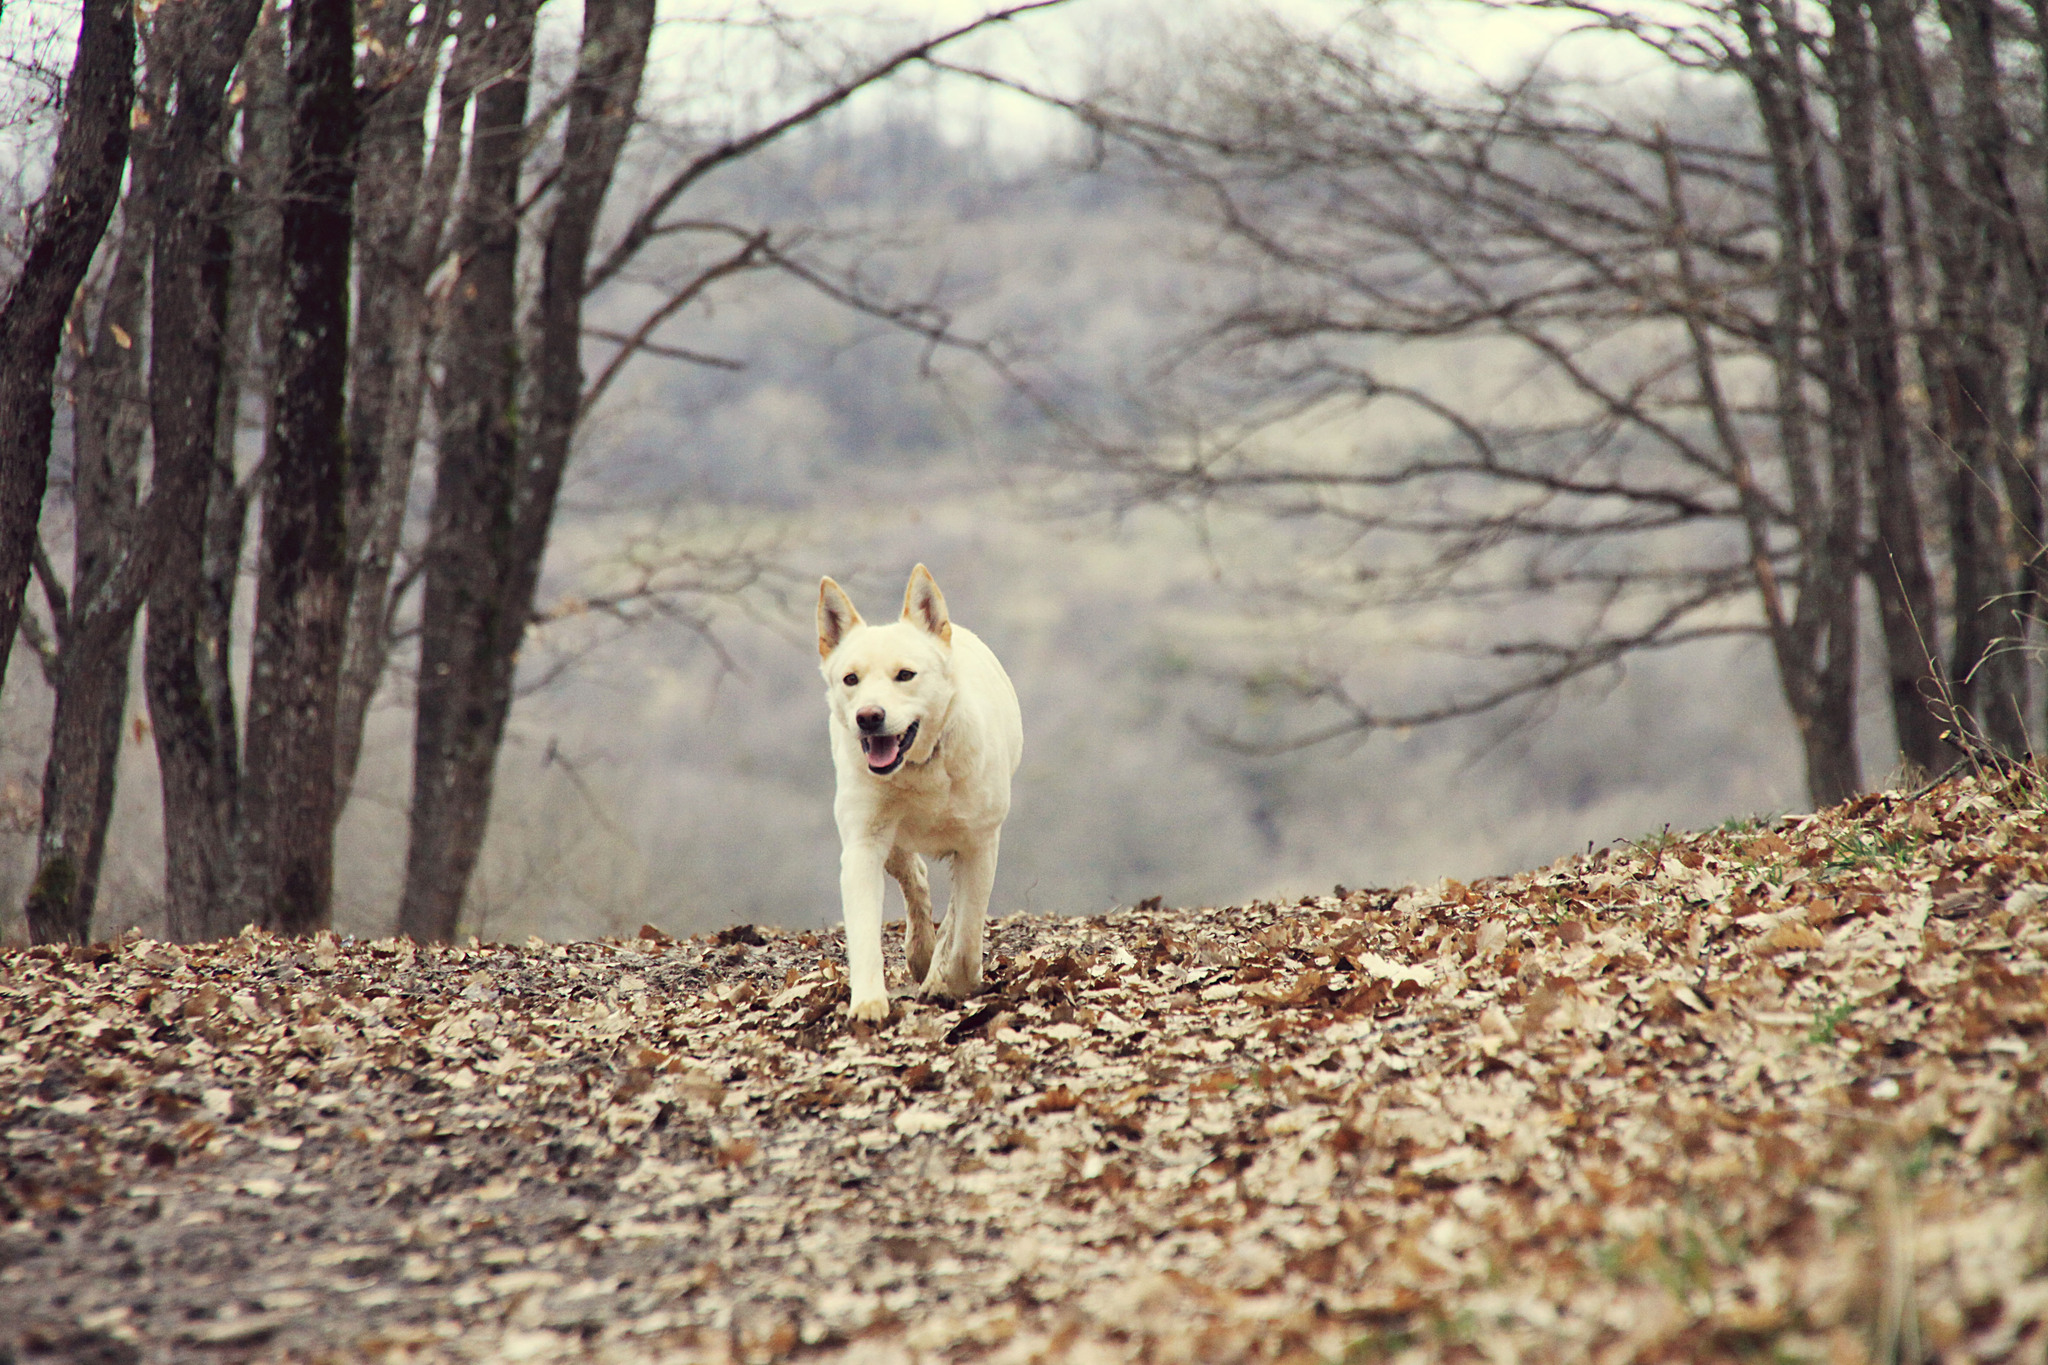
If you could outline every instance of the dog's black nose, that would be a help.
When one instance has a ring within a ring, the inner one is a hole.
[[[873,734],[880,730],[885,722],[886,716],[885,710],[877,705],[860,709],[856,715],[857,726],[863,734]]]

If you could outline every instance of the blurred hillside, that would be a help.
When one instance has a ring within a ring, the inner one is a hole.
[[[1156,894],[1181,905],[1503,871],[1645,831],[1800,804],[1800,772],[1762,648],[1702,646],[1584,684],[1526,726],[1496,720],[1266,758],[1231,752],[1209,734],[1297,732],[1294,714],[1237,679],[1320,653],[1363,650],[1392,691],[1424,697],[1468,666],[1415,644],[1457,634],[1457,620],[1412,614],[1344,623],[1299,615],[1257,586],[1285,580],[1302,548],[1280,530],[1110,510],[1107,493],[1054,444],[1039,416],[974,358],[938,350],[777,275],[748,277],[660,337],[736,368],[643,357],[614,386],[572,471],[544,598],[561,618],[535,634],[500,771],[496,825],[471,899],[473,927],[487,937],[582,936],[652,923],[682,933],[742,920],[803,927],[837,921],[836,844],[811,615],[817,575],[833,573],[871,616],[892,614],[911,564],[930,564],[958,617],[992,643],[1018,683],[1028,743],[996,889],[995,912],[1097,912]],[[735,220],[813,224],[811,255],[878,291],[941,304],[962,333],[993,338],[1034,385],[1083,417],[1119,408],[1216,288],[1197,239],[1133,178],[1058,163],[1008,167],[909,118],[803,139],[737,170],[722,187]],[[403,857],[410,688],[402,676],[389,683],[343,832],[336,927],[361,934],[387,932]],[[152,748],[139,735],[128,754],[98,931],[152,925],[160,870]],[[47,710],[24,666],[4,720],[6,774],[32,793]],[[602,611],[579,609],[653,566],[720,587]],[[18,907],[30,835],[7,838],[5,905]],[[596,325],[632,312],[629,284],[598,301]]]

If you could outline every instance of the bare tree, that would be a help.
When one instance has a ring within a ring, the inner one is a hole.
[[[281,221],[282,313],[267,463],[243,776],[237,795],[235,916],[286,933],[307,933],[331,922],[334,822],[337,814],[335,753],[338,688],[349,588],[346,526],[348,445],[344,427],[355,144],[361,117],[354,82],[353,0],[292,0],[287,77],[292,106]]]
[[[54,411],[52,385],[63,325],[115,208],[127,159],[135,45],[134,9],[121,0],[84,0],[74,61],[64,92],[62,125],[48,188],[33,209],[23,266],[0,303],[0,681],[2,685],[35,553],[36,529],[46,488]]]
[[[357,308],[348,367],[351,381],[348,423],[351,459],[346,522],[349,539],[350,588],[336,720],[336,780],[338,800],[345,802],[354,783],[368,708],[389,662],[392,638],[389,599],[418,448],[432,314],[426,285],[441,257],[449,207],[461,164],[463,119],[483,68],[486,6],[466,9],[444,72],[441,54],[450,41],[448,0],[436,0],[417,21],[399,6],[377,6],[365,20],[376,41],[367,47],[362,80],[369,99],[359,151],[356,206]],[[432,156],[427,155],[428,102],[440,81]]]
[[[80,342],[68,379],[75,412],[70,480],[73,562],[68,592],[47,557],[39,553],[37,575],[42,581],[55,636],[44,663],[56,702],[43,778],[36,872],[24,912],[37,941],[81,941],[87,936],[104,855],[128,692],[137,591],[116,599],[106,591],[138,528],[138,473],[148,422],[142,367],[148,256],[154,221],[146,192],[128,194],[112,267],[96,299],[82,289],[71,332]],[[149,181],[145,148],[136,154],[138,185]]]
[[[555,163],[539,177],[551,211],[543,218],[520,195],[528,147],[534,143],[524,69],[518,62],[477,98],[467,180],[450,247],[460,270],[440,342],[445,371],[437,393],[439,452],[430,529],[425,546],[410,841],[399,928],[423,940],[453,937],[488,818],[492,774],[511,704],[520,645],[535,619],[535,598],[559,490],[578,426],[629,355],[645,350],[661,325],[723,278],[776,265],[773,232],[679,214],[678,201],[719,167],[745,158],[968,34],[1059,1],[1041,0],[996,11],[866,65],[793,110],[695,154],[625,213],[626,226],[598,252],[599,218],[630,129],[652,17],[646,0],[587,5],[577,73],[566,94],[566,126]],[[619,355],[586,384],[582,368],[584,302],[633,263],[649,244],[682,232],[732,246],[689,274],[621,338]],[[522,327],[516,271],[521,226],[533,222],[540,263],[538,285]],[[532,15],[528,0],[507,0],[493,37],[530,51]]]
[[[166,856],[166,902],[171,934],[182,939],[209,937],[232,929],[232,846],[240,760],[231,666],[232,596],[240,557],[246,492],[237,485],[232,440],[223,440],[224,395],[232,390],[230,331],[237,174],[225,151],[233,110],[227,100],[228,82],[242,62],[261,9],[260,0],[206,0],[164,12],[152,47],[170,67],[174,95],[157,157],[157,219],[152,268],[150,393],[153,461],[151,502],[162,502],[166,542],[150,589],[145,637],[145,679],[162,785]],[[252,82],[261,94],[260,61],[252,64]]]
[[[1779,261],[1767,247],[1773,164],[1759,148],[1606,110],[1541,77],[1458,96],[1409,83],[1363,50],[1342,43],[1306,44],[1276,32],[1273,47],[1241,53],[1220,77],[1233,83],[1161,118],[1084,111],[1197,196],[1255,273],[1253,291],[1211,326],[1205,345],[1257,377],[1266,418],[1338,413],[1362,433],[1384,424],[1402,437],[1359,441],[1347,457],[1306,456],[1254,422],[1184,443],[1153,439],[1113,453],[1136,497],[1249,503],[1276,516],[1321,519],[1343,528],[1344,573],[1322,575],[1322,605],[1344,611],[1449,602],[1498,624],[1481,652],[1493,662],[1466,691],[1414,708],[1382,709],[1338,672],[1301,676],[1296,689],[1338,714],[1292,742],[1469,716],[1529,701],[1636,653],[1752,634],[1767,638],[1821,799],[1856,789],[1852,592],[1861,451],[1824,441],[1805,402],[1776,406],[1746,356],[1772,351]],[[1780,344],[1798,396],[1813,360],[1796,334]]]
[[[2027,222],[2014,188],[2040,176],[2023,165],[2008,124],[2006,80],[1994,47],[1995,7],[1969,0],[1938,5],[1948,43],[1930,64],[1913,12],[1896,0],[1872,0],[1886,81],[1901,132],[1902,204],[1923,226],[1913,244],[1919,291],[1934,293],[1934,317],[1913,334],[1930,400],[1927,422],[1930,466],[1942,475],[1951,589],[1947,703],[1966,723],[2014,753],[2027,749],[2026,691],[2019,650],[2041,552],[2039,475],[2027,456],[2038,435],[2038,410],[2022,429],[2024,394],[2042,383],[2044,298],[2033,238],[2043,225]],[[2016,580],[2007,565],[2027,560],[2035,565]],[[2014,374],[2014,350],[2032,373]]]
[[[1645,13],[1595,4],[1553,4],[1653,52],[1682,77],[1684,113],[1629,106],[1536,68],[1512,82],[1418,83],[1357,36],[1307,37],[1276,23],[1210,51],[1197,83],[1066,105],[1107,139],[1132,149],[1210,225],[1245,288],[1190,344],[1211,400],[1178,438],[1169,423],[1101,451],[1131,498],[1243,506],[1329,531],[1316,599],[1324,608],[1455,606],[1490,662],[1464,690],[1416,708],[1378,706],[1343,665],[1298,676],[1295,690],[1336,714],[1286,743],[1460,717],[1533,701],[1635,653],[1752,634],[1768,641],[1816,802],[1839,799],[1862,786],[1855,741],[1859,574],[1878,606],[1901,756],[1920,769],[1950,762],[1945,725],[2025,748],[2028,676],[2017,651],[2040,548],[2035,433],[2006,354],[2037,355],[2042,307],[2022,184],[2040,181],[2014,150],[1988,6],[1942,4],[1950,61],[1926,61],[1908,5],[1740,0]],[[1930,320],[1895,297],[1902,261],[1937,305]],[[1309,444],[1298,433],[1309,420],[1356,434]],[[1928,523],[1926,489],[1945,488],[1946,526]],[[1961,76],[1937,95],[1933,70]],[[1936,560],[1952,588],[1938,601]]]
[[[227,643],[244,503],[234,480],[232,456],[240,365],[248,350],[231,335],[261,289],[231,288],[231,260],[260,260],[231,225],[233,170],[223,158],[226,125],[235,117],[225,90],[258,9],[252,4],[216,11],[179,7],[151,16],[122,232],[95,323],[83,297],[75,323],[76,335],[94,337],[73,363],[73,574],[67,595],[47,559],[38,559],[57,639],[50,672],[58,703],[46,765],[38,873],[26,907],[33,934],[83,940],[89,928],[111,804],[135,612],[150,597],[149,690],[165,787],[171,928],[184,937],[206,932],[226,919],[217,889],[225,884],[236,758]],[[150,496],[137,505],[143,451],[150,452]],[[263,138],[252,121],[244,158],[260,162]],[[212,844],[191,837],[196,830],[219,835]]]
[[[498,0],[493,12],[501,69],[476,99],[467,182],[452,242],[461,273],[445,336],[446,373],[439,391],[439,460],[426,566],[408,870],[398,929],[419,939],[450,939],[488,809],[490,771],[502,733],[504,708],[489,705],[493,694],[509,691],[509,672],[525,627],[524,612],[504,600],[500,554],[513,540],[515,484],[519,474],[517,307],[520,189],[529,96],[536,0]]]
[[[82,363],[77,444],[80,563],[60,631],[59,705],[46,779],[41,887],[67,885],[61,834],[96,854],[104,840],[128,628],[146,586],[150,600],[148,688],[165,796],[167,912],[174,937],[206,937],[257,919],[291,930],[324,923],[331,869],[334,679],[343,622],[342,457],[354,93],[350,15],[296,6],[291,70],[287,71],[283,23],[255,3],[168,10],[153,18],[136,175],[130,186],[125,234],[101,328],[126,348],[141,331],[140,278],[150,278],[152,490],[148,506],[117,521],[95,513],[91,492],[104,445],[125,456],[129,500],[143,427],[130,407],[122,434],[108,438],[94,399],[108,362]],[[266,493],[245,764],[233,679],[233,625],[249,500],[260,483]],[[275,427],[265,460],[246,479],[237,472],[243,394],[261,399]],[[91,878],[70,904],[65,935],[82,938],[91,919]],[[91,708],[66,701],[72,688],[110,711],[104,726],[87,726]],[[47,918],[46,897],[31,896],[30,921]],[[101,341],[94,356],[140,355]],[[94,586],[114,566],[113,587]]]
[[[1783,6],[1773,6],[1766,18],[1753,3],[1742,10],[1749,79],[1765,136],[1774,145],[1776,175],[1803,185],[1805,204],[1791,218],[1781,217],[1805,238],[1804,253],[1822,282],[1808,308],[1824,390],[1829,396],[1828,440],[1867,465],[1873,501],[1866,571],[1878,606],[1887,659],[1894,730],[1900,754],[1908,766],[1932,772],[1953,754],[1940,739],[1939,720],[1930,704],[1942,684],[1931,635],[1936,617],[1934,586],[1921,524],[1904,398],[1900,331],[1886,254],[1888,206],[1877,134],[1882,117],[1865,18],[1853,4],[1832,10],[1834,40],[1823,48],[1840,120],[1839,148],[1846,216],[1839,232],[1826,187],[1822,124],[1804,54],[1809,38]],[[1796,340],[1804,319],[1795,311],[1789,319]],[[1861,535],[1860,515],[1850,529]]]
[[[378,7],[365,14],[361,85],[355,85],[348,0],[310,0],[281,11],[258,0],[196,0],[149,14],[140,146],[117,255],[74,371],[79,393],[76,560],[68,592],[52,567],[42,574],[54,630],[36,633],[60,706],[46,782],[44,857],[30,916],[49,936],[84,937],[111,795],[128,631],[146,595],[145,681],[164,794],[167,917],[175,937],[212,937],[253,921],[298,933],[328,922],[334,821],[355,775],[369,701],[408,631],[420,641],[415,793],[402,928],[426,938],[451,936],[488,817],[492,769],[512,701],[521,642],[544,622],[534,605],[561,483],[581,423],[635,356],[697,356],[655,335],[719,282],[750,271],[799,268],[785,249],[800,233],[678,215],[678,203],[704,180],[971,32],[1060,0],[1031,0],[856,66],[783,114],[697,149],[624,209],[600,248],[603,211],[638,109],[653,20],[652,0],[596,0],[586,6],[573,76],[555,88],[536,43],[539,0]],[[718,246],[683,270],[636,326],[596,339],[583,325],[589,297],[681,233]],[[619,614],[757,580],[757,552],[745,547],[727,564],[658,566],[585,608]],[[252,499],[262,504],[248,694],[237,699],[235,612]],[[421,449],[434,452],[435,501],[422,545],[405,546],[408,499]],[[260,461],[240,459],[247,408],[262,410],[267,437]],[[401,627],[402,602],[421,587],[418,625]],[[607,347],[607,361],[586,379],[584,346]],[[147,448],[149,496],[135,492]]]

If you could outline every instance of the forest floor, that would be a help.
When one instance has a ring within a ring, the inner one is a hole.
[[[1822,813],[1629,843],[1508,878],[1217,909],[1129,908],[1098,918],[1009,917],[991,926],[990,990],[959,1008],[900,1002],[885,1025],[849,1027],[838,935],[735,928],[706,938],[428,948],[401,941],[239,939],[187,947],[139,939],[0,955],[0,1361],[1346,1361],[2033,1360],[2048,1358],[2048,827],[2039,779],[1955,779],[1919,796],[1873,795]]]

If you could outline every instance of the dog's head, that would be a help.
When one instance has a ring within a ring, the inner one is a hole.
[[[859,741],[869,774],[887,777],[905,764],[926,762],[940,740],[953,699],[951,627],[944,598],[926,567],[919,563],[910,576],[900,620],[880,627],[866,624],[840,586],[828,576],[821,581],[817,618],[822,670],[828,684],[828,702],[835,720]]]

